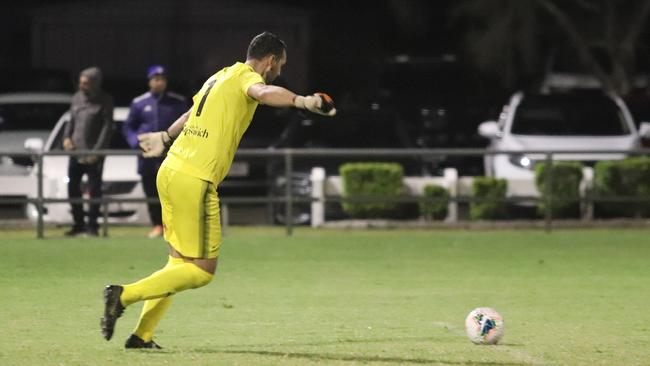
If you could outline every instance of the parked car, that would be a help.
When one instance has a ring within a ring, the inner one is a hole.
[[[29,138],[40,138],[44,140],[49,134],[58,118],[70,108],[72,94],[64,93],[40,92],[0,93],[0,152],[16,151],[29,152],[24,147],[24,142]],[[12,156],[5,155],[12,159],[14,164],[28,166],[34,164],[28,156]]]
[[[104,163],[102,188],[104,196],[119,198],[144,198],[140,177],[137,172],[137,158],[134,154],[126,156],[108,156]],[[264,195],[268,194],[269,186],[265,160],[255,159],[241,159],[234,162],[225,180],[219,188],[221,194],[238,196],[260,192]],[[67,171],[69,158],[65,156],[45,156],[43,166],[44,198],[67,198]],[[108,208],[109,222],[122,223],[148,223],[149,218],[146,203],[109,203]],[[29,139],[26,144],[33,150],[53,151],[62,150],[63,130],[70,117],[67,112],[61,116],[45,141],[38,138]],[[128,115],[129,107],[115,107],[114,112],[114,127],[109,149],[130,149],[121,132],[122,126]],[[58,203],[46,205],[44,218],[45,222],[61,224],[70,223],[72,219],[69,203]],[[246,147],[268,147],[280,133],[276,130],[276,136],[268,133],[271,128],[277,129],[276,125],[265,124],[248,136]],[[37,166],[28,169],[27,178],[30,182],[25,195],[36,197]],[[32,221],[37,219],[36,206],[28,205],[27,215]],[[84,198],[89,196],[84,192]]]
[[[498,121],[488,121],[480,124],[478,130],[479,134],[490,140],[489,148],[496,151],[541,150],[547,151],[560,150],[568,151],[593,150],[631,150],[639,147],[642,136],[650,131],[650,123],[642,123],[639,131],[635,126],[633,119],[626,105],[619,97],[606,95],[600,92],[571,92],[560,94],[525,94],[520,92],[513,95],[508,103],[503,108]],[[535,165],[546,158],[544,154],[522,154],[500,154],[486,156],[484,162],[486,176],[529,182],[529,187],[533,187]],[[626,153],[597,154],[576,152],[565,154],[553,154],[553,160],[563,160],[580,161],[587,165],[592,165],[596,161],[626,158]],[[534,189],[525,189],[515,193],[535,196],[538,192]],[[516,192],[510,191],[511,196]]]
[[[29,175],[31,166],[33,162],[24,146],[25,141],[30,138],[46,138],[60,115],[69,109],[72,95],[67,93],[39,92],[0,93],[0,198],[25,198],[33,180]],[[16,203],[2,204],[2,217],[24,217],[25,205]]]
[[[107,156],[104,163],[102,191],[105,197],[124,198],[145,198],[141,185],[140,177],[137,172],[137,158],[134,154],[126,156]],[[69,156],[44,156],[43,161],[43,197],[48,198],[67,198],[68,168]],[[108,208],[108,222],[131,223],[144,223],[148,222],[147,208],[145,203],[109,203]],[[31,139],[27,144],[36,151],[40,146],[46,151],[62,150],[63,130],[71,115],[67,112],[61,116],[44,144],[37,139]],[[45,205],[44,221],[50,223],[65,224],[73,222],[69,203],[53,203]],[[115,107],[114,112],[114,132],[108,149],[130,149],[121,132],[121,127],[127,117],[129,108],[125,107]],[[37,211],[35,205],[27,205],[27,217],[32,220],[37,220]],[[37,179],[37,169],[35,165],[30,171],[30,176],[35,186]],[[30,196],[35,197],[36,193],[35,189],[31,189]],[[82,189],[84,197],[88,198],[87,189]]]

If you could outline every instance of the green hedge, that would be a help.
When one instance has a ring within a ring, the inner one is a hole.
[[[498,179],[490,177],[475,177],[472,183],[472,196],[482,200],[470,203],[470,219],[500,219],[506,217],[507,209],[506,202],[495,202],[491,200],[500,200],[506,198],[507,188],[507,181],[504,179]]]
[[[404,192],[403,185],[403,170],[402,166],[396,163],[349,163],[341,166],[339,170],[343,183],[343,197],[348,198],[379,197],[391,199],[397,198]],[[345,212],[353,218],[368,218],[389,217],[395,215],[399,210],[399,204],[395,202],[346,202],[344,201],[342,205]]]
[[[425,185],[423,192],[423,201],[420,202],[420,215],[427,219],[441,220],[446,218],[448,213],[448,206],[450,195],[446,188],[436,185]]]
[[[615,161],[601,161],[596,164],[594,170],[594,194],[595,198],[612,198],[616,196],[635,197],[646,199],[650,197],[650,157],[638,157]],[[650,202],[638,202],[596,202],[595,206],[596,214],[600,216],[613,217],[650,217]]]
[[[541,195],[541,201],[538,202],[538,210],[541,215],[546,214],[547,204],[546,198],[550,193],[551,203],[551,213],[553,217],[578,217],[580,213],[580,193],[579,188],[583,176],[582,171],[582,164],[578,162],[555,162],[550,165],[543,163],[538,164],[535,169],[535,183]]]

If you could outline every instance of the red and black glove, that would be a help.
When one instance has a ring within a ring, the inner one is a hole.
[[[331,97],[325,93],[317,92],[312,95],[306,96],[297,96],[294,100],[294,105],[296,108],[305,109],[309,110],[310,112],[326,116],[333,116],[336,114],[336,110],[335,105]]]

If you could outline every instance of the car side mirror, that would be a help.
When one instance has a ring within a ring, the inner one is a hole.
[[[503,133],[499,127],[498,123],[494,121],[487,121],[480,124],[478,128],[478,133],[482,136],[489,139],[501,138],[503,135]]]
[[[650,122],[641,122],[639,127],[639,131],[638,132],[640,136],[641,137],[645,139],[650,139]]]
[[[38,153],[42,151],[44,143],[42,139],[40,138],[29,138],[25,140],[24,144],[24,148],[29,151],[31,152]]]

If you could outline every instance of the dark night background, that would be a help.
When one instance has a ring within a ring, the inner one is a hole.
[[[167,9],[171,12],[184,12],[188,3],[212,3],[215,14],[209,16],[215,27],[224,27],[218,13],[220,8],[236,9],[241,15],[241,23],[250,28],[250,22],[246,18],[250,11],[257,8],[269,13],[256,16],[253,22],[256,26],[248,32],[253,35],[263,30],[275,31],[282,37],[288,37],[279,32],[273,25],[292,22],[297,17],[307,23],[304,28],[308,33],[308,74],[298,77],[308,81],[305,86],[323,88],[334,94],[355,89],[371,89],[377,87],[389,60],[396,55],[404,54],[424,58],[440,58],[444,55],[456,52],[455,42],[448,17],[451,1],[359,1],[303,2],[286,0],[270,2],[234,1],[199,2],[193,1],[108,1],[102,2],[29,0],[4,6],[1,16],[3,31],[1,37],[3,48],[0,64],[1,69],[25,69],[42,63],[34,51],[35,18],[47,18],[39,23],[54,23],[62,16],[70,16],[70,8],[80,12],[73,15],[80,22],[90,22],[101,20],[106,13],[98,8],[111,8],[112,27],[119,28],[122,24],[121,19],[140,17],[134,23],[144,25],[158,20],[172,27],[193,27],[191,19],[176,20],[167,18],[162,9]],[[143,75],[106,70],[107,83],[112,76],[122,79],[141,80]],[[87,63],[98,61],[90,56],[88,50],[76,49],[65,57],[78,58]],[[195,70],[190,79],[180,83],[197,83],[207,76]],[[219,50],[223,47],[224,39],[213,39],[212,48]],[[235,51],[242,59],[247,45],[242,42]],[[203,54],[184,55],[177,53],[176,57],[206,58]],[[291,75],[292,49],[288,48],[290,64],[286,72]],[[102,48],[102,41],[97,38],[95,47]],[[171,58],[167,63],[179,63]],[[137,66],[142,70],[146,68],[145,64]],[[212,65],[215,70],[224,65]],[[78,70],[64,70],[74,74]],[[91,13],[94,7],[98,13]],[[193,87],[197,85],[182,85]]]
[[[289,62],[279,83],[299,93],[326,91],[334,97],[343,118],[352,116],[352,112],[368,109],[384,111],[408,124],[414,130],[429,129],[412,144],[422,147],[454,147],[485,146],[486,142],[476,135],[476,126],[482,121],[495,118],[501,106],[512,92],[522,89],[534,89],[550,71],[562,71],[597,75],[608,90],[617,92],[628,99],[638,119],[646,119],[647,53],[648,26],[646,20],[650,7],[650,1],[612,0],[557,1],[553,0],[396,0],[311,2],[286,0],[269,2],[251,1],[164,0],[160,1],[98,1],[26,0],[1,6],[0,92],[23,89],[56,88],[73,91],[77,73],[86,66],[99,65],[105,73],[105,87],[115,98],[118,105],[127,105],[132,98],[146,91],[145,70],[149,64],[162,63],[170,69],[170,88],[190,97],[207,77],[221,68],[244,58],[247,44],[251,37],[264,30],[274,31],[288,43]],[[261,111],[256,118],[289,118],[280,112]],[[48,79],[65,80],[58,84]]]

